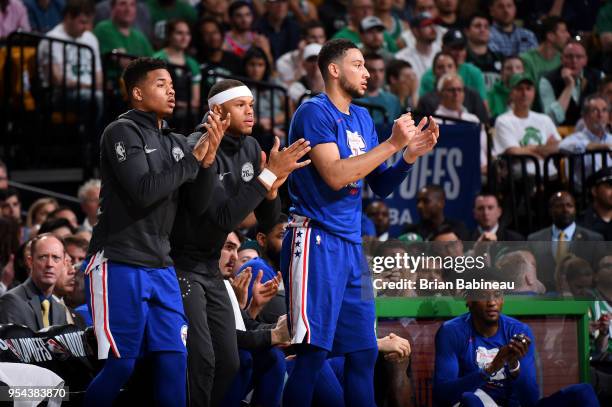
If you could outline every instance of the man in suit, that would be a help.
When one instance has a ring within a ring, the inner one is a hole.
[[[555,289],[555,271],[558,261],[568,253],[572,253],[588,261],[595,268],[599,260],[604,253],[603,236],[598,233],[576,225],[575,220],[576,215],[575,200],[569,192],[560,191],[553,194],[549,201],[549,212],[553,222],[552,226],[540,230],[529,235],[528,241],[537,243],[530,245],[536,257],[538,266],[538,274],[549,292]]]
[[[524,237],[520,234],[514,231],[510,230],[499,224],[499,220],[502,215],[502,209],[499,203],[497,196],[491,193],[480,192],[475,199],[473,214],[474,218],[478,226],[471,232],[470,240],[475,241],[524,241]]]
[[[53,296],[53,289],[65,266],[65,250],[62,240],[51,234],[42,234],[33,239],[31,247],[30,261],[32,265],[31,275],[25,282],[4,294],[0,299],[0,324],[13,323],[26,326],[35,332],[51,325],[63,325],[67,323],[65,309]]]

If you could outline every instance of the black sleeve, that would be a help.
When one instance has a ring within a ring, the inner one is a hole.
[[[124,123],[115,123],[108,127],[103,134],[102,146],[117,181],[138,207],[147,207],[168,196],[185,182],[195,177],[200,166],[193,154],[186,154],[184,158],[177,162],[173,162],[171,167],[159,173],[153,173],[149,167],[142,140],[134,127]],[[125,152],[121,159],[116,153],[116,148],[122,148]]]
[[[196,216],[199,216],[205,212],[208,208],[212,198],[215,185],[216,173],[216,165],[213,164],[211,167],[207,168],[200,167],[194,182],[184,184],[182,188],[184,189],[181,196],[187,209]]]
[[[263,224],[272,223],[276,221],[280,212],[281,208],[281,203],[278,195],[274,200],[269,200],[265,199],[256,207],[254,211],[256,217],[259,224]]]
[[[216,180],[211,202],[208,209],[209,217],[217,226],[228,233],[235,229],[265,198],[267,191],[265,187],[255,178],[249,182],[240,186],[237,193],[233,196],[227,196],[222,182]]]
[[[276,326],[273,324],[264,324],[251,318],[246,312],[242,311],[242,314],[247,330],[245,331],[236,330],[238,346],[239,348],[248,349],[256,349],[267,348],[271,346],[271,330]]]

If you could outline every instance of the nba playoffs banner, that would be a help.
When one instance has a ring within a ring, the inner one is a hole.
[[[468,228],[472,228],[472,209],[474,198],[481,188],[480,165],[480,127],[475,124],[462,123],[453,125],[440,125],[440,136],[437,144],[433,151],[418,159],[415,165],[405,180],[386,200],[390,213],[391,233],[397,235],[402,233],[405,225],[419,221],[419,216],[416,210],[416,199],[418,191],[423,187],[429,184],[436,184],[443,187],[446,195],[445,215],[449,218],[461,219],[466,221]],[[376,198],[368,187],[364,195],[369,198]],[[398,155],[389,160],[390,165],[400,157]],[[379,132],[381,141],[386,138]]]

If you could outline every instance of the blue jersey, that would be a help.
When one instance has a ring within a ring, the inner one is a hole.
[[[340,112],[331,101],[326,94],[321,94],[301,104],[294,114],[289,131],[289,142],[292,143],[302,137],[310,142],[311,147],[325,143],[335,143],[338,147],[340,158],[344,159],[366,153],[378,145],[378,139],[373,122],[367,109],[350,104],[348,115]],[[361,195],[363,179],[335,191],[326,184],[312,164],[302,169],[295,171],[289,176],[288,185],[292,205],[291,212],[311,219],[324,229],[354,243],[361,243],[361,221],[362,203]]]
[[[444,323],[437,332],[435,342],[436,347],[434,377],[434,396],[439,406],[450,406],[458,402],[464,392],[474,392],[479,389],[485,392],[501,406],[531,406],[537,402],[539,395],[536,377],[534,353],[535,342],[531,329],[525,324],[513,318],[500,314],[498,331],[494,336],[486,338],[479,334],[473,326],[471,314],[467,313]],[[512,381],[506,368],[501,369],[488,380],[482,370],[486,364],[491,362],[501,347],[508,344],[513,335],[521,333],[530,336],[532,343],[525,357],[520,360],[520,375]]]

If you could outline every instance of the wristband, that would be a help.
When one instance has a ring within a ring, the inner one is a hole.
[[[510,373],[514,373],[518,371],[519,371],[520,367],[520,361],[517,361],[517,365],[516,367],[512,369],[510,369],[509,365],[508,368],[508,372]]]
[[[277,177],[273,172],[266,168],[265,167],[259,175],[258,178],[264,185],[268,186],[269,190],[272,187],[274,183],[277,179]]]

